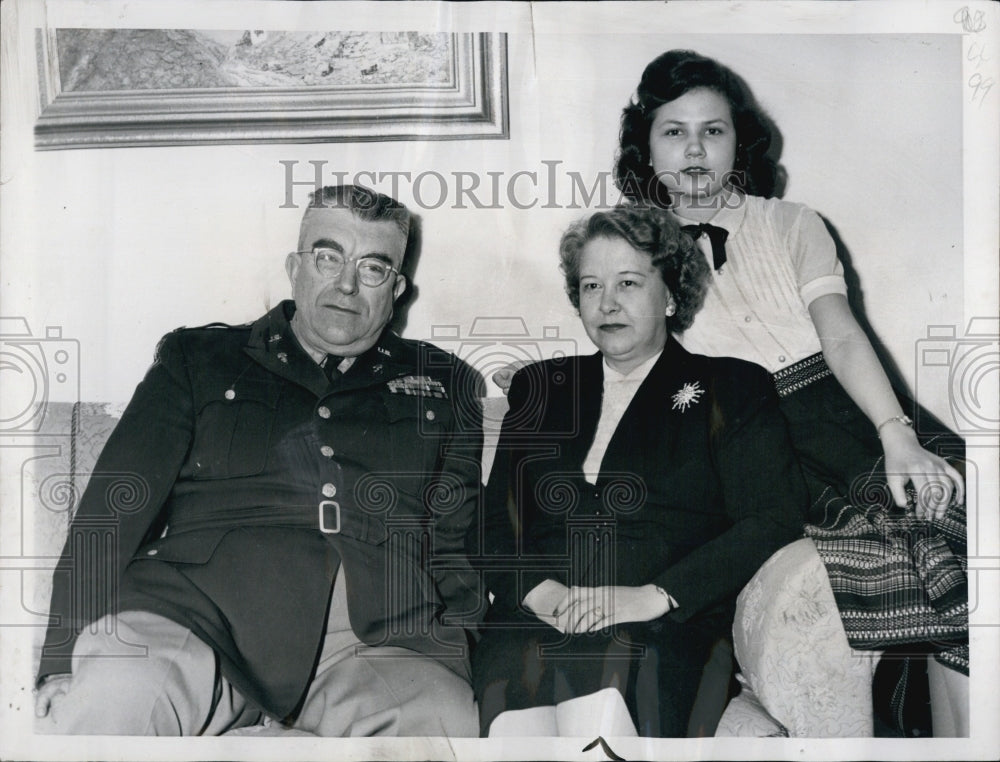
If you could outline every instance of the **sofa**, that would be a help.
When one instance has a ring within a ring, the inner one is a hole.
[[[871,684],[878,653],[854,651],[848,646],[826,574],[811,541],[803,538],[781,549],[767,561],[739,595],[733,636],[740,691],[726,706],[717,727],[702,727],[699,732],[719,736],[861,737],[873,735]],[[102,447],[125,405],[108,403],[51,403],[46,405],[32,444],[33,455],[22,464],[21,502],[24,537],[29,538],[27,553],[36,559],[33,584],[25,585],[25,608],[34,613],[33,656],[37,664],[51,588],[51,572],[62,548],[73,513]],[[482,473],[488,476],[507,402],[503,397],[484,399],[485,442]],[[718,706],[726,701],[726,692],[716,690]]]

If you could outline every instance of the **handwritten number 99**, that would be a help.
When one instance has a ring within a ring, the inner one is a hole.
[[[993,79],[988,77],[984,79],[979,72],[972,74],[968,81],[968,85],[972,90],[971,101],[974,103],[978,97],[980,106],[985,99],[988,93],[995,83]]]

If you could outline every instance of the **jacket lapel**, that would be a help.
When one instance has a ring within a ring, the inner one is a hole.
[[[564,428],[556,430],[575,430],[564,445],[568,463],[580,470],[594,439],[601,410],[603,391],[603,359],[600,353],[578,358],[577,387],[564,390],[553,402],[557,402]],[[554,388],[550,386],[550,394]]]
[[[385,382],[412,371],[412,364],[406,364],[406,348],[393,333],[386,331],[376,345],[358,357],[354,364],[332,388],[321,368],[300,346],[292,331],[290,322],[294,312],[294,302],[286,300],[268,312],[253,324],[249,341],[244,349],[245,353],[269,371],[288,381],[304,387],[319,398],[331,393],[337,394]]]
[[[377,344],[358,357],[356,361],[328,392],[335,394],[339,394],[374,385],[384,384],[391,380],[414,372],[414,362],[406,362],[410,353],[393,333],[386,331]]]
[[[674,408],[674,396],[685,384],[697,381],[690,363],[690,355],[673,339],[669,337],[663,351],[632,399],[610,441],[601,466],[600,481],[615,473],[634,473],[642,470],[642,463],[657,460],[657,453],[669,452],[681,426],[685,422],[684,411]]]
[[[328,382],[322,370],[301,347],[292,332],[290,322],[294,309],[294,303],[287,299],[268,312],[253,324],[249,341],[244,349],[245,353],[269,371],[286,380],[306,388],[318,397],[326,393]]]

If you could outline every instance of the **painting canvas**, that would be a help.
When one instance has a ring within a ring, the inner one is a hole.
[[[41,113],[36,126],[36,147],[43,149],[198,143],[366,140],[421,138],[506,138],[507,130],[504,34],[343,31],[294,32],[261,30],[117,29],[62,28],[37,34],[40,80]]]

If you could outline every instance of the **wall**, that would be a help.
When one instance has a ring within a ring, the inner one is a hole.
[[[30,633],[45,624],[26,601],[52,562],[35,554],[33,461],[65,451],[64,431],[36,439],[10,429],[11,415],[39,399],[125,401],[148,366],[158,337],[176,326],[251,320],[289,293],[281,262],[295,242],[300,210],[283,209],[284,161],[326,160],[332,170],[499,173],[505,184],[521,171],[537,173],[537,189],[523,174],[514,186],[528,210],[517,209],[505,193],[497,209],[455,209],[454,180],[444,206],[423,210],[427,240],[418,279],[421,295],[409,314],[406,336],[423,338],[451,325],[468,335],[476,316],[523,318],[529,336],[489,346],[477,356],[485,369],[536,345],[539,352],[591,350],[563,294],[554,251],[561,231],[575,216],[570,171],[587,181],[610,169],[621,110],[647,61],[669,47],[690,47],[723,60],[746,78],[782,129],[789,199],[811,204],[835,226],[850,257],[865,315],[903,381],[933,411],[950,422],[954,363],[932,369],[917,363],[929,326],[952,326],[960,337],[971,316],[997,316],[997,129],[1000,70],[995,31],[1000,14],[988,3],[604,3],[598,4],[266,3],[237,0],[146,2],[67,0],[6,0],[2,3],[0,189],[0,479],[4,675],[0,735],[12,749],[6,758],[65,758],[81,747],[30,734]],[[509,35],[510,141],[342,143],[35,152],[31,136],[37,109],[34,29],[62,26],[241,29],[335,29],[506,31]],[[945,758],[993,758],[996,750],[996,617],[997,583],[996,438],[972,437],[974,468],[969,471],[970,582],[975,584],[972,727],[976,744],[922,744],[920,754]],[[626,758],[775,758],[775,740],[624,740],[614,746]],[[61,349],[78,369],[40,389],[8,358],[25,341],[9,318],[24,318],[52,361]],[[496,758],[497,747],[471,739],[409,740],[405,759]],[[839,739],[823,748],[825,758],[901,757],[893,739]],[[977,377],[989,432],[997,428],[995,337]],[[532,739],[524,758],[577,758],[582,753],[575,739]],[[335,755],[404,759],[399,747],[373,754],[362,739],[337,740]],[[178,759],[187,747],[143,741],[143,754]],[[231,748],[202,739],[197,758],[234,758]],[[105,748],[89,738],[89,756],[111,758],[131,754],[131,745]],[[316,746],[282,746],[282,757],[316,758]],[[795,745],[799,757],[818,747],[812,739]],[[399,198],[412,204],[413,189],[404,185]],[[248,749],[256,759],[275,752]]]
[[[466,335],[477,315],[522,317],[533,338],[554,326],[537,350],[543,355],[567,346],[592,351],[562,291],[555,250],[564,225],[584,212],[569,173],[576,172],[588,185],[611,168],[620,112],[647,61],[670,47],[690,47],[723,60],[746,78],[781,129],[789,181],[785,198],[812,205],[836,227],[849,254],[867,318],[907,387],[916,385],[915,344],[935,324],[964,325],[961,39],[953,35],[674,34],[662,7],[651,8],[650,23],[622,22],[627,33],[610,35],[597,10],[579,9],[571,27],[545,7],[505,6],[492,17],[444,21],[414,15],[409,24],[483,23],[509,32],[510,140],[394,142],[139,148],[35,152],[30,149],[31,109],[23,108],[11,133],[22,142],[9,188],[13,242],[4,252],[4,316],[24,315],[36,334],[53,325],[80,342],[80,398],[126,400],[149,363],[158,337],[175,326],[251,320],[288,293],[282,258],[295,242],[300,209],[280,209],[286,195],[284,161],[296,161],[295,180],[311,179],[310,160],[323,160],[330,171],[400,170],[442,173],[448,184],[445,204],[424,210],[425,245],[417,280],[421,295],[410,311],[405,335],[421,339],[442,335],[439,326],[459,326]],[[477,198],[502,208],[476,209],[456,198],[456,172],[501,173],[499,202],[481,187]],[[400,200],[436,206],[437,180],[429,176],[420,188],[401,182]],[[946,387],[939,380],[922,401],[947,418]],[[31,97],[31,63],[23,50],[20,103]],[[509,347],[496,354],[478,353],[485,371],[520,351]],[[607,177],[608,201],[618,198]],[[306,190],[296,188],[296,200],[304,204]]]

